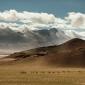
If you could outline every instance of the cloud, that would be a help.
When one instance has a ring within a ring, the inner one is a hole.
[[[0,12],[0,20],[11,21],[16,21],[17,19],[17,11],[13,10],[8,11]]]
[[[53,14],[41,13],[34,13],[25,11],[21,12],[17,12],[16,10],[12,10],[8,11],[0,12],[0,20],[9,21],[13,22],[11,21],[13,21],[25,23],[32,23],[30,24],[36,23],[40,23],[45,24],[54,23],[55,19],[55,16]]]
[[[68,13],[68,16],[65,16],[63,19],[55,16],[53,14],[43,13],[37,13],[25,11],[19,12],[15,10],[5,10],[7,11],[0,12],[0,45],[1,49],[6,49],[6,48],[10,50],[11,48],[14,52],[14,48],[16,50],[21,50],[28,49],[41,46],[44,46],[56,44],[60,44],[70,39],[75,38],[75,37],[80,38],[85,40],[85,14],[81,13],[72,12]]]
[[[84,28],[85,26],[85,14],[81,13],[71,12],[68,13],[68,16],[63,19],[55,16],[53,14],[43,13],[36,13],[25,11],[19,12],[15,10],[7,10],[3,12],[0,12],[0,21],[6,23],[4,24],[0,23],[0,26],[4,26],[5,28],[5,25],[10,27],[13,28],[11,27],[15,28],[14,27],[16,28],[16,25],[21,28],[21,26],[25,26],[31,29],[33,28],[33,29],[35,28],[42,27],[46,26],[45,27],[53,26],[51,27],[61,28],[65,28],[63,29],[68,28],[66,29],[75,28]]]
[[[74,27],[80,27],[85,26],[85,14],[81,13],[78,13],[72,12],[67,14],[69,15],[66,17],[67,22],[70,22],[68,23]]]

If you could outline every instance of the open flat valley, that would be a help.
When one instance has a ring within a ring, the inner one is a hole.
[[[85,69],[83,68],[61,68],[57,67],[59,68],[39,67],[33,66],[29,67],[28,63],[18,63],[20,64],[4,65],[0,65],[0,85],[85,85]]]

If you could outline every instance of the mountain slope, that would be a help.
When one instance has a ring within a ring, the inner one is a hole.
[[[25,61],[25,60],[29,62],[29,61],[33,61],[31,63],[37,62],[35,61],[43,62],[42,65],[46,64],[44,65],[57,66],[85,66],[85,41],[77,38],[76,38],[74,39],[73,39],[63,44],[56,46],[42,47],[38,48],[25,51],[12,54],[6,58],[13,58],[17,60],[15,61],[21,61],[19,60]],[[37,64],[39,64],[38,62]]]

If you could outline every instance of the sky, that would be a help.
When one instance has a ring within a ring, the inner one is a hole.
[[[38,47],[43,46],[54,45],[54,44],[58,45],[63,43],[70,39],[77,38],[79,38],[85,40],[85,0],[0,0],[0,54],[7,53],[24,50],[28,50],[29,49]]]
[[[23,10],[34,12],[42,12],[51,13],[59,17],[63,17],[63,16],[67,15],[68,12],[80,12],[85,13],[85,0],[0,0],[0,11],[8,10],[13,9],[17,10],[18,11],[25,11]]]

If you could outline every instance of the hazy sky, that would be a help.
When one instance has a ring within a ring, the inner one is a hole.
[[[64,16],[69,12],[80,12],[85,13],[85,0],[0,0],[0,11],[9,10],[10,9],[14,9],[18,11],[25,11],[23,10],[34,12],[42,12],[53,13],[55,15],[61,17],[59,16]]]
[[[0,53],[6,52],[5,53],[12,51],[20,50],[24,50],[35,47],[42,46],[52,45],[57,44],[57,45],[60,44],[69,39],[75,38],[80,38],[85,40],[85,0],[0,0]]]

